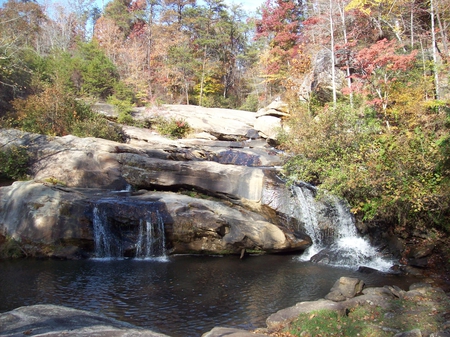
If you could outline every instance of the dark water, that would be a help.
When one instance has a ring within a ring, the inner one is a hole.
[[[373,287],[393,283],[405,289],[412,281],[393,275],[387,276],[362,274],[349,269],[330,267],[296,260],[289,256],[269,256],[251,257],[241,260],[236,257],[206,257],[179,256],[168,258],[165,262],[148,260],[87,260],[83,261],[25,260],[0,262],[0,313],[20,306],[38,304],[55,304],[93,311],[176,337],[198,336],[216,326],[238,327],[248,329],[265,326],[265,319],[272,313],[301,301],[319,299],[327,293],[337,279],[342,276],[358,277]]]

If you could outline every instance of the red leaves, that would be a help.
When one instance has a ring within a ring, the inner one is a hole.
[[[408,55],[400,55],[395,52],[400,48],[395,41],[388,41],[387,39],[383,39],[370,46],[359,51],[356,55],[354,61],[354,68],[359,69],[359,73],[355,75],[355,77],[364,78],[370,77],[376,70],[383,68],[387,71],[394,71],[402,70],[404,71],[410,68],[413,64],[417,51],[412,52]]]
[[[289,59],[293,57],[297,48],[296,46],[298,42],[300,27],[299,14],[300,16],[300,7],[294,1],[272,0],[268,0],[262,10],[262,15],[261,19],[256,21],[257,33],[255,39],[268,38],[270,47],[269,56],[265,62],[266,64],[265,70],[267,75],[278,75],[286,70]]]

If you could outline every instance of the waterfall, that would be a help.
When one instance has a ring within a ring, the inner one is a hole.
[[[115,258],[123,256],[121,246],[115,237],[112,233],[107,219],[106,214],[99,209],[99,205],[95,205],[93,211],[93,226],[95,249],[95,256],[98,258]]]
[[[371,245],[369,241],[359,235],[356,229],[354,218],[346,204],[341,200],[335,197],[327,197],[327,201],[320,203],[315,200],[313,192],[308,188],[303,188],[299,186],[293,186],[293,190],[297,210],[296,215],[297,220],[302,224],[306,232],[311,238],[313,245],[304,252],[299,260],[327,263],[331,265],[353,267],[365,266],[382,271],[388,271],[393,263],[382,258],[375,248]]]
[[[164,222],[158,210],[155,212],[150,214],[145,220],[141,218],[139,225],[139,232],[138,239],[136,245],[136,258],[141,258],[166,257],[165,245]]]
[[[135,253],[134,257],[142,259],[161,257],[166,258],[164,224],[163,218],[158,210],[154,211],[148,212],[144,219],[139,219],[139,226],[130,226],[132,229],[121,229],[121,226],[113,226],[108,219],[106,209],[112,205],[106,204],[95,204],[93,210],[93,226],[95,250],[95,258],[123,258],[125,255],[130,256],[130,250],[132,253],[135,247]],[[128,250],[123,247],[127,246]]]

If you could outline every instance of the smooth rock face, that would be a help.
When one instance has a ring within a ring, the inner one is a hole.
[[[276,175],[283,159],[277,151],[255,136],[261,129],[256,128],[256,113],[223,109],[208,109],[191,106],[165,106],[157,111],[144,109],[134,112],[135,118],[143,119],[158,116],[184,118],[203,137],[175,140],[164,137],[151,130],[125,126],[124,132],[128,140],[126,144],[96,138],[54,137],[32,134],[15,130],[0,129],[0,147],[16,145],[25,147],[31,156],[30,182],[17,182],[12,186],[0,188],[0,230],[2,242],[8,237],[17,241],[21,252],[28,256],[46,256],[76,258],[92,256],[94,250],[93,209],[100,202],[118,227],[119,239],[128,242],[122,249],[129,257],[134,255],[132,242],[136,240],[136,229],[145,216],[138,208],[151,210],[158,204],[166,226],[167,246],[169,253],[239,253],[244,249],[266,252],[303,251],[310,245],[311,241],[293,217],[291,208],[281,205],[289,200],[277,201],[278,196],[291,193]],[[193,198],[167,193],[155,193],[155,191],[193,191]],[[284,114],[287,108],[282,102],[276,102],[270,107]],[[138,196],[124,191],[146,189]],[[257,120],[267,118],[280,119],[272,116],[263,116]],[[109,114],[108,106],[99,106]],[[207,196],[215,201],[202,200]],[[110,198],[109,205],[102,199]]]
[[[149,158],[140,155],[132,154],[118,154],[117,158],[122,165],[122,174],[129,184],[141,188],[153,188],[156,186],[190,186],[216,194],[223,194],[255,201],[260,201],[264,177],[263,169],[242,166],[222,165],[215,162],[200,161],[191,162],[169,161],[159,159]]]
[[[131,336],[154,337],[168,337],[166,335],[146,329],[142,329],[127,323],[118,321],[99,314],[53,305],[32,305],[34,306],[21,307],[11,311],[0,314],[0,335],[5,337],[32,336],[45,336],[54,337],[58,336],[77,337],[91,336],[104,337],[120,337]]]
[[[230,207],[219,201],[194,198],[180,194],[168,192],[155,192],[141,191],[137,193],[118,192],[95,189],[76,189],[50,185],[30,181],[26,182],[16,182],[11,186],[0,188],[0,229],[2,234],[23,243],[23,251],[30,256],[39,256],[44,253],[35,251],[36,248],[27,248],[32,243],[49,246],[44,250],[46,255],[57,257],[67,253],[67,258],[79,258],[92,256],[94,247],[93,218],[93,206],[101,207],[106,219],[114,219],[111,225],[123,252],[130,257],[135,256],[135,246],[129,246],[129,242],[136,242],[139,231],[140,222],[149,214],[157,212],[164,222],[169,252],[176,253],[239,253],[244,249],[273,252],[305,250],[311,242],[307,240],[295,238],[267,220],[260,214],[234,206]]]
[[[261,135],[265,138],[267,138],[275,140],[278,138],[278,134],[282,128],[282,126],[281,119],[277,117],[273,116],[262,116],[258,118],[257,119],[255,123],[255,129],[259,130]]]
[[[0,233],[7,237],[14,239],[29,247],[22,250],[31,256],[40,256],[39,245],[51,245],[55,247],[50,254],[56,257],[61,254],[64,258],[68,255],[81,257],[84,255],[83,251],[93,250],[92,231],[92,225],[90,219],[85,216],[86,203],[78,192],[60,189],[32,181],[16,182],[9,186],[0,188]]]

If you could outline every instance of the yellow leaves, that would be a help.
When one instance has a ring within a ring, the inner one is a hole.
[[[386,1],[382,0],[351,0],[348,4],[345,9],[348,11],[355,9],[357,9],[363,13],[367,15],[371,15],[371,8],[377,6]]]

